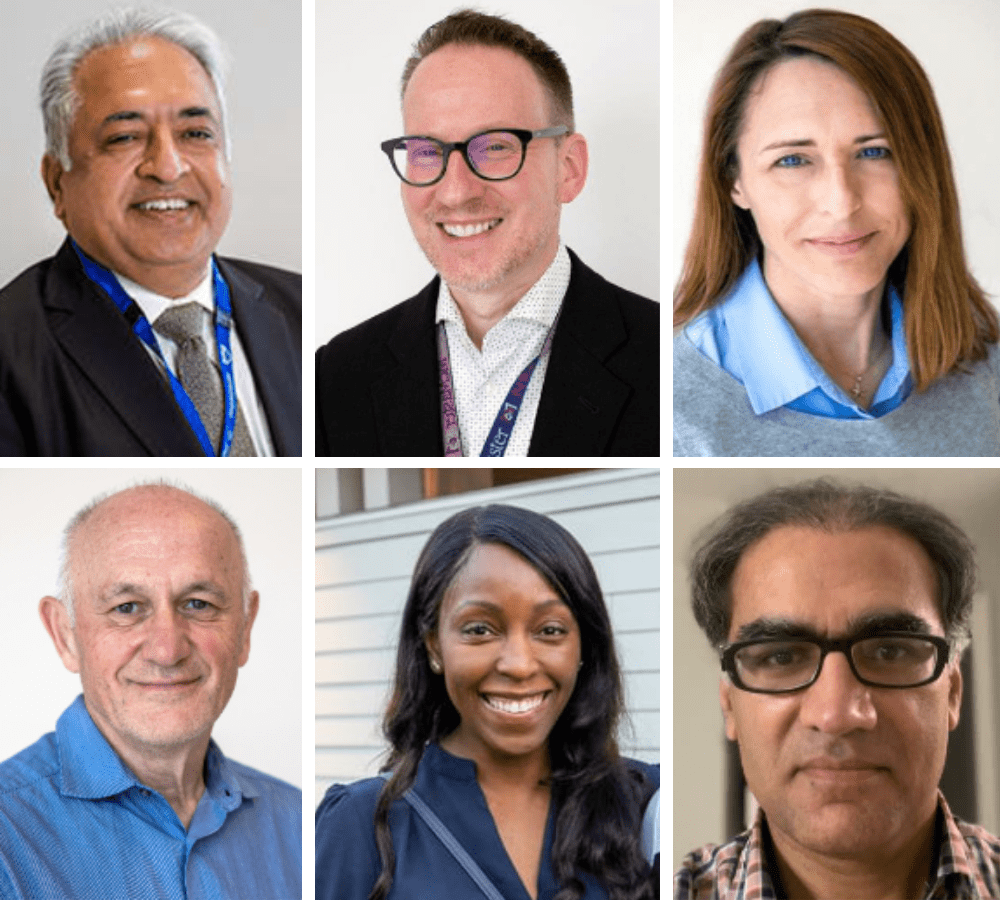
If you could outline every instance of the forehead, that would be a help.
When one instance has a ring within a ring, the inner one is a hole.
[[[473,548],[465,564],[455,577],[445,595],[442,608],[454,605],[457,599],[481,592],[495,601],[507,595],[519,594],[534,597],[544,594],[546,599],[560,596],[540,572],[520,554],[504,545],[493,543],[483,543]]]
[[[870,130],[880,128],[879,118],[871,101],[857,83],[837,65],[814,56],[805,56],[778,62],[765,71],[750,90],[745,106],[740,138],[755,138],[782,131],[782,136],[791,139],[817,138],[840,128],[854,129],[860,126]]]
[[[403,97],[403,113],[407,131],[419,131],[424,123],[439,129],[502,125],[534,128],[547,124],[548,104],[545,90],[531,65],[521,56],[505,48],[476,45],[449,44],[428,55],[414,70]]]
[[[889,527],[875,526],[833,533],[802,526],[784,526],[774,529],[746,550],[734,571],[731,587],[732,606],[729,639],[744,625],[762,618],[783,618],[809,625],[821,633],[842,634],[850,622],[871,613],[909,612],[925,620],[937,632],[943,631],[937,596],[937,576],[930,558],[917,541]]]
[[[97,580],[114,579],[127,570],[162,575],[174,572],[187,576],[193,568],[223,579],[242,572],[238,542],[230,526],[215,510],[195,498],[178,491],[164,489],[140,490],[113,497],[97,508],[80,527],[70,548],[74,574]]]
[[[196,57],[175,43],[158,37],[140,36],[126,41],[101,47],[88,54],[77,67],[73,81],[82,111],[98,117],[126,109],[140,109],[154,105],[181,108],[194,105],[207,106],[217,113],[218,103],[210,77]]]

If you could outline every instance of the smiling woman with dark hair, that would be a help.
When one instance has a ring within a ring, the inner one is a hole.
[[[432,896],[548,900],[651,900],[656,894],[658,859],[652,868],[639,847],[643,810],[659,784],[659,768],[620,757],[616,737],[624,706],[622,682],[606,606],[591,563],[575,539],[553,520],[524,509],[497,505],[466,510],[446,520],[433,532],[417,563],[403,615],[393,691],[382,727],[391,746],[383,777],[330,788],[316,814],[316,900],[383,900]]]
[[[674,454],[688,456],[794,455],[827,456],[991,456],[1000,454],[1000,359],[997,314],[966,264],[957,196],[943,126],[928,77],[910,51],[881,26],[863,17],[833,10],[804,10],[783,20],[760,20],[740,36],[717,76],[709,98],[693,226],[674,301]]]

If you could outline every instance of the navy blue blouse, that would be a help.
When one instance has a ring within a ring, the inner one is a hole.
[[[377,798],[385,782],[379,777],[344,785],[333,785],[316,811],[316,900],[367,900],[382,869],[375,840],[374,815]],[[425,748],[413,787],[461,843],[506,900],[531,900],[505,849],[476,778],[475,762],[448,754],[434,743]],[[396,869],[388,900],[438,900],[442,898],[475,898],[481,895],[477,886],[406,801],[397,800],[390,810],[389,821],[396,857]],[[558,889],[550,861],[554,829],[554,811],[551,807],[545,833],[537,890],[538,900],[552,900]],[[587,889],[583,900],[607,900],[606,890],[590,875],[580,875]],[[651,784],[650,795],[659,784],[659,767],[627,759],[628,768],[644,772]]]

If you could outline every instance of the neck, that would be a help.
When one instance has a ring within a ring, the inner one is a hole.
[[[765,278],[777,304],[811,354],[835,382],[850,395],[856,389],[859,375],[864,378],[880,359],[891,342],[882,324],[881,312],[885,281],[859,296],[829,298],[803,298],[772,284],[771,279]],[[876,386],[865,384],[873,393]]]
[[[466,330],[477,349],[481,350],[484,337],[528,292],[539,280],[555,259],[559,247],[558,236],[552,251],[544,256],[537,267],[517,278],[511,275],[494,284],[474,287],[448,284],[449,291],[459,310]]]
[[[786,895],[791,900],[841,900],[847,896],[856,900],[905,900],[923,897],[933,858],[934,816],[899,848],[879,849],[878,854],[855,858],[839,857],[815,852],[774,831],[772,837],[776,860]]]
[[[142,784],[160,793],[172,807],[186,830],[189,825],[205,788],[204,767],[209,739],[209,734],[181,747],[153,748],[126,743],[109,736],[95,718],[95,724],[118,755]]]
[[[210,271],[210,258],[200,259],[190,263],[156,266],[146,266],[134,264],[118,265],[99,254],[78,243],[85,254],[105,268],[117,275],[121,275],[151,292],[171,299],[175,299],[187,296],[202,282]]]
[[[490,753],[482,750],[478,751],[466,747],[455,732],[439,742],[444,749],[455,756],[472,760],[476,764],[477,780],[485,793],[533,793],[539,790],[552,772],[546,746],[536,752],[511,756]],[[547,785],[543,789],[549,791]]]

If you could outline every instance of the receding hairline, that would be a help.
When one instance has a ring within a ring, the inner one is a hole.
[[[98,495],[82,508],[70,519],[63,532],[59,578],[60,598],[74,618],[74,602],[72,584],[73,568],[78,545],[86,536],[88,526],[98,523],[115,501],[124,501],[137,494],[160,494],[181,498],[213,514],[217,520],[225,525],[234,542],[240,563],[242,607],[247,613],[252,588],[246,551],[241,530],[231,516],[215,501],[186,486],[164,480],[157,480],[137,484]]]

